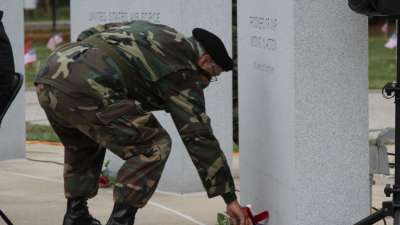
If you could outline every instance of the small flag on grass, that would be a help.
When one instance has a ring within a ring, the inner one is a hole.
[[[55,41],[54,36],[51,36],[47,44],[47,47],[53,51],[55,51],[56,42]]]
[[[55,41],[56,45],[57,45],[63,42],[63,40],[61,34],[62,33],[58,33],[58,34],[54,36]]]
[[[386,48],[388,48],[392,49],[397,46],[397,37],[395,32],[390,38],[388,41],[385,45]]]
[[[63,42],[63,40],[61,34],[61,33],[56,34],[58,35],[53,34],[50,38],[47,44],[47,47],[53,51],[55,51],[56,47],[56,45],[57,45]]]
[[[25,56],[30,50],[31,50],[32,46],[31,40],[29,39],[28,38],[24,51]],[[29,66],[32,66],[32,63],[28,63]],[[26,62],[25,64],[27,64]]]
[[[37,60],[36,51],[36,50],[37,49],[33,48],[27,52],[24,57],[24,63],[26,64],[30,64],[35,61]]]

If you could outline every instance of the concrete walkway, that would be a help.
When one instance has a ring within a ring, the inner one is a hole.
[[[46,125],[50,125],[45,114],[43,110],[39,104],[36,92],[36,88],[26,88],[25,91],[25,98],[26,120],[26,124],[35,124]]]
[[[26,160],[17,162],[0,163],[0,175],[1,179],[0,192],[0,208],[15,225],[24,224],[35,225],[52,224],[57,225],[61,224],[66,208],[66,200],[63,193],[63,165]],[[217,212],[224,213],[226,205],[220,197],[209,199],[205,195],[195,196],[179,196],[156,192],[146,207],[138,211],[136,223],[140,225],[169,224],[189,225],[195,224],[216,225]],[[112,187],[99,189],[98,196],[88,201],[91,214],[105,225],[112,210],[113,205],[112,196]],[[52,161],[63,163],[63,147],[43,144],[32,144],[27,146],[27,158],[38,160]],[[385,197],[383,190],[386,184],[393,184],[394,179],[385,177],[376,174],[373,179],[377,182],[373,187],[373,193],[372,206],[380,207],[382,202],[391,199]],[[236,188],[240,190],[239,169],[239,156],[233,156],[233,172]],[[394,152],[394,145],[388,146],[389,152]],[[387,224],[393,224],[393,219],[387,218]],[[0,225],[6,224],[0,218]],[[241,193],[237,193],[239,200]],[[377,225],[384,225],[380,221]]]
[[[0,192],[0,209],[4,212],[14,225],[27,224],[27,225],[62,224],[62,220],[66,209],[66,200],[63,193],[63,182],[62,178],[63,170],[63,166],[53,163],[38,162],[28,160],[26,161],[0,163],[0,175],[1,179]],[[216,224],[217,213],[226,211],[226,205],[221,197],[217,197],[210,199],[205,195],[195,196],[179,196],[156,192],[153,196],[148,204],[142,209],[138,211],[136,223],[141,225],[168,224],[190,225],[193,224]],[[113,205],[112,194],[112,187],[108,187],[99,189],[98,195],[94,198],[88,201],[89,205],[90,213],[104,224],[106,223],[112,210]],[[27,158],[38,160],[53,161],[63,163],[63,147],[50,145],[38,144],[27,145]],[[237,189],[240,189],[238,175],[239,163],[238,157],[234,156],[234,176]],[[0,225],[5,224],[0,217]]]
[[[376,139],[379,133],[384,129],[389,126],[395,126],[395,110],[394,99],[383,99],[381,90],[370,90],[369,93],[369,135],[370,139]]]

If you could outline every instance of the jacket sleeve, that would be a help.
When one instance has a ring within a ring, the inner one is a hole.
[[[85,30],[78,35],[77,42],[79,42],[87,38],[96,33],[102,32],[102,31],[106,30],[106,24],[100,24]]]
[[[119,22],[121,23],[114,23],[100,24],[90,28],[86,30],[85,30],[78,35],[77,42],[79,42],[87,38],[96,33],[98,33],[103,32],[103,31],[114,27],[118,27],[122,26],[126,23],[130,23],[128,22],[123,23]]]
[[[174,78],[169,84],[163,84],[171,88],[162,88],[165,90],[163,98],[177,129],[188,152],[199,174],[201,180],[209,198],[222,195],[226,203],[230,203],[236,199],[234,182],[224,154],[220,148],[218,140],[214,136],[209,116],[206,114],[202,80],[196,71],[185,70],[184,72],[177,72],[173,74]]]

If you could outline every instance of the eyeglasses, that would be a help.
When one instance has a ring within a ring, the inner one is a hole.
[[[214,74],[214,77],[213,75],[210,81],[211,82],[216,82],[217,80],[217,76],[214,69],[213,64],[212,66]]]

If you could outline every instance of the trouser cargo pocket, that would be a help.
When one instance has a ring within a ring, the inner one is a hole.
[[[109,106],[103,111],[99,113],[97,113],[97,117],[108,127],[112,126],[114,128],[116,136],[118,137],[118,140],[136,143],[141,142],[145,142],[150,140],[162,131],[162,127],[158,121],[151,112],[147,112],[142,109],[139,102],[125,99]]]

